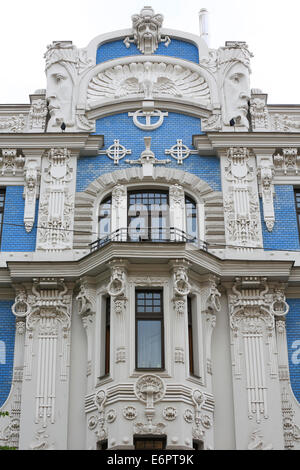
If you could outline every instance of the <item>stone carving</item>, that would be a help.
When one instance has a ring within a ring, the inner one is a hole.
[[[47,102],[45,99],[39,98],[32,101],[31,106],[28,117],[28,128],[32,131],[37,131],[37,132],[41,131],[45,129],[46,122],[46,118],[48,113]]]
[[[124,43],[127,48],[129,48],[131,43],[136,44],[137,48],[144,54],[153,54],[158,47],[159,43],[163,42],[167,48],[171,41],[168,36],[162,37],[160,32],[163,22],[163,15],[159,14],[155,14],[153,8],[146,6],[141,10],[140,14],[136,14],[132,16],[132,22],[133,36],[124,38]]]
[[[198,389],[194,389],[191,394],[192,399],[195,405],[194,425],[192,430],[192,434],[195,439],[197,439],[202,440],[204,436],[204,432],[202,428],[201,430],[201,424],[203,427],[203,421],[207,426],[207,419],[206,415],[202,415],[201,409],[205,404],[206,399],[204,393]]]
[[[189,294],[191,289],[191,287],[188,281],[187,270],[187,266],[178,264],[175,268],[174,271],[173,275],[174,285],[174,289],[175,295],[180,296],[185,296]]]
[[[125,419],[130,420],[134,420],[137,416],[137,411],[135,407],[131,406],[128,406],[123,409],[123,415]]]
[[[250,441],[248,445],[248,450],[271,450],[273,449],[273,445],[271,444],[265,444],[262,438],[262,435],[259,429],[257,429],[252,432],[250,436]]]
[[[175,347],[175,351],[174,358],[175,363],[180,363],[184,364],[185,362],[185,358],[184,349],[180,347]],[[180,314],[185,313],[183,312],[178,312],[178,311],[176,312]],[[183,302],[183,303],[185,307],[185,302]]]
[[[273,115],[271,115],[272,129],[273,130],[281,132],[297,132],[300,127],[300,117],[297,118],[299,119],[295,119],[294,116],[290,116],[276,113]]]
[[[131,150],[130,149],[126,149],[123,145],[121,145],[118,139],[114,139],[114,144],[108,147],[108,149],[101,151],[97,152],[100,154],[104,154],[108,156],[111,160],[113,160],[115,165],[118,165],[120,160],[123,158],[127,155],[131,154]]]
[[[257,97],[255,97],[251,99],[250,104],[250,111],[252,126],[253,131],[265,130],[269,128],[269,115],[265,100]]]
[[[298,155],[298,149],[291,147],[289,148],[285,148],[281,149],[278,153],[273,156],[274,163],[274,167],[276,171],[276,173],[280,172],[284,175],[298,175],[300,159],[300,155]]]
[[[72,248],[73,232],[72,234],[74,205],[74,196],[71,194],[70,187],[73,177],[73,168],[71,167],[70,152],[64,147],[59,149],[50,149],[47,153],[44,165],[48,164],[43,173],[41,194],[42,194],[39,211],[39,224],[37,245],[37,249],[49,251],[59,251]]]
[[[258,175],[260,179],[261,190],[260,191],[262,199],[263,205],[264,219],[267,228],[270,233],[272,231],[275,223],[275,216],[273,198],[274,200],[274,190],[273,181],[274,173],[273,162],[266,158],[262,158],[258,170]]]
[[[153,172],[153,169],[154,165],[164,165],[170,163],[170,160],[162,160],[156,159],[155,154],[151,151],[150,146],[151,148],[151,137],[144,137],[145,146],[146,148],[141,154],[140,158],[137,160],[126,160],[126,163],[133,164],[141,164],[143,169],[143,175],[146,176],[152,176]]]
[[[89,283],[86,279],[85,280],[84,278],[80,280],[79,292],[75,299],[79,301],[79,313],[82,317],[83,316],[90,314],[94,314],[96,310],[96,299],[94,289],[92,289]]]
[[[221,130],[222,127],[220,110],[217,110],[207,118],[202,118],[201,121],[201,130],[206,132],[210,131],[214,131]]]
[[[132,113],[130,111],[128,114],[129,117],[133,117],[133,123],[140,129],[144,131],[152,131],[158,128],[163,124],[165,116],[168,116],[168,112],[163,112],[158,109],[154,109],[146,110],[140,109]],[[146,122],[143,122],[138,119],[140,116]],[[152,118],[155,118],[153,123]]]
[[[47,128],[47,132],[58,132],[63,122],[66,126],[66,130],[76,130],[75,107],[75,89],[79,81],[81,73],[94,64],[93,60],[87,57],[85,50],[79,50],[73,45],[71,41],[56,41],[48,46],[45,54],[46,66],[47,86],[46,99],[48,103],[48,109],[50,116]],[[80,121],[78,121],[78,127],[80,127]]]
[[[167,62],[158,62],[140,61],[138,62],[131,62],[125,65],[117,65],[100,72],[92,78],[88,85],[87,94],[87,100],[89,108],[93,108],[99,105],[102,101],[122,98],[128,96],[137,95],[141,98],[147,100],[157,99],[158,97],[167,98],[178,98],[189,99],[206,108],[210,107],[211,99],[209,86],[203,77],[192,69],[178,64],[172,64]]]
[[[117,264],[111,264],[111,278],[109,283],[107,287],[107,290],[108,294],[112,297],[120,297],[124,295],[126,285],[125,272],[122,266],[118,266]]]
[[[167,421],[171,421],[175,420],[177,416],[177,412],[176,408],[175,408],[171,406],[164,408],[163,412],[163,416]]]
[[[116,410],[112,409],[110,409],[106,414],[106,421],[109,423],[113,423],[116,419],[117,415]]]
[[[296,425],[294,421],[295,412],[294,412],[290,398],[285,388],[283,388],[282,393],[282,405],[283,425],[285,449],[293,449],[295,446],[295,442],[300,442],[300,426]]]
[[[4,132],[19,133],[23,132],[25,127],[25,118],[23,114],[19,114],[18,116],[10,116],[2,118],[0,118],[0,132]]]
[[[177,163],[181,165],[186,158],[191,154],[198,154],[198,151],[189,149],[186,145],[183,144],[182,139],[177,139],[177,143],[170,148],[165,150],[165,154],[167,155],[171,155],[176,161],[177,159]]]
[[[50,444],[48,440],[50,435],[46,434],[46,430],[47,429],[43,428],[38,430],[37,431],[35,437],[35,442],[31,443],[29,447],[30,450],[55,450],[54,444],[52,443]]]
[[[31,232],[35,220],[35,216],[36,200],[38,196],[38,187],[39,171],[36,161],[29,161],[26,165],[24,176],[25,182],[23,196],[25,200],[24,219],[24,223],[25,229],[27,233]]]
[[[94,403],[96,406],[98,410],[98,415],[96,419],[96,423],[93,424],[93,431],[94,429],[96,435],[99,440],[103,440],[107,438],[107,430],[105,426],[106,420],[104,409],[105,401],[106,403],[107,397],[106,392],[103,390],[98,390],[95,395],[94,398]]]
[[[192,410],[188,409],[186,409],[183,416],[186,422],[188,423],[192,423],[194,419],[194,414]]]
[[[247,117],[249,109],[249,101],[251,96],[249,75],[250,73],[250,59],[252,55],[249,51],[246,44],[241,42],[226,43],[226,46],[218,49],[218,55],[217,59],[222,95],[222,110],[223,122],[225,126],[229,126],[239,131],[247,131],[249,128],[249,122]]]
[[[68,377],[69,359],[71,296],[67,293],[68,289],[63,279],[51,278],[33,279],[32,294],[28,295],[26,301],[22,292],[22,302],[29,302],[30,308],[26,318],[26,323],[27,333],[25,347],[25,380],[32,380],[32,372],[33,340],[37,345],[39,351],[40,351],[36,374],[36,396],[35,394],[36,408],[35,423],[42,423],[44,428],[48,423],[54,424],[56,417],[56,389],[57,379],[59,378],[61,382],[66,382]],[[58,376],[54,373],[57,360],[57,350],[59,346],[61,351],[59,363],[60,365]]]
[[[224,207],[226,234],[228,245],[239,248],[243,248],[260,247],[262,244],[262,240],[257,187],[254,180],[254,161],[252,156],[251,159],[247,148],[230,148],[227,153],[227,161],[224,169],[226,184],[228,184],[228,192],[224,199]]]
[[[19,319],[19,318],[23,318],[30,314],[31,308],[28,301],[27,300],[27,294],[26,289],[24,286],[20,285],[14,285],[15,289],[17,293],[14,304],[12,306],[12,311],[15,316]]]
[[[134,390],[135,394],[140,401],[146,403],[145,411],[145,415],[147,419],[147,423],[136,423],[134,426],[134,431],[138,434],[160,434],[164,431],[165,425],[162,423],[153,424],[153,419],[155,412],[154,404],[159,401],[164,397],[166,391],[164,383],[160,377],[150,374],[146,374],[138,378],[135,384]]]
[[[2,149],[2,151],[0,155],[0,170],[2,175],[6,175],[12,173],[14,176],[18,170],[22,170],[24,166],[25,162],[25,157],[19,152],[15,149]]]
[[[275,337],[275,316],[284,316],[288,311],[288,306],[285,300],[282,285],[275,285],[272,294],[266,278],[250,277],[236,278],[232,289],[233,295],[229,295],[230,313],[230,324],[233,334],[233,341],[234,371],[237,378],[241,376],[241,350],[240,339],[243,345],[243,350],[245,355],[246,383],[248,399],[248,415],[250,419],[255,417],[258,424],[261,420],[262,415],[264,419],[268,418],[267,394],[265,365],[264,340],[267,336],[270,376],[277,377]]]

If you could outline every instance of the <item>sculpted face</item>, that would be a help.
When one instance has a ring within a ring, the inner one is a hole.
[[[48,129],[57,130],[63,121],[68,125],[72,125],[72,105],[73,83],[71,76],[67,69],[59,63],[55,63],[48,68],[46,73],[47,77],[47,91],[46,98],[48,102],[48,107],[50,115],[50,120],[48,125]]]
[[[231,119],[235,119],[235,126],[249,128],[249,123],[247,118],[248,108],[248,103],[250,99],[250,88],[249,69],[243,64],[239,62],[231,67],[224,81],[224,95],[226,122],[227,125]]]

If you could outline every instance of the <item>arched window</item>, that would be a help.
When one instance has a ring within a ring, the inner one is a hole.
[[[154,241],[166,240],[168,234],[169,226],[168,191],[156,190],[145,190],[141,191],[132,191],[128,193],[128,232],[129,236],[132,241]]]
[[[198,234],[197,213],[197,206],[194,200],[190,197],[186,195],[185,198],[186,223],[186,234],[191,237],[196,238],[198,238]]]
[[[107,236],[111,233],[111,209],[112,199],[110,194],[109,196],[104,199],[101,203],[99,208],[98,227],[99,239],[103,238]]]

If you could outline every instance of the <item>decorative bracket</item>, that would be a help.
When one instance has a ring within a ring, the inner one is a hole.
[[[268,231],[271,232],[274,226],[275,220],[274,206],[273,202],[274,196],[274,188],[273,184],[274,170],[272,159],[272,157],[261,157],[258,163],[258,174],[260,181],[260,195],[262,198],[263,206],[264,218]]]

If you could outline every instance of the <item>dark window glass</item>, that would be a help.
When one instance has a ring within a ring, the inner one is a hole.
[[[193,449],[198,450],[203,450],[203,442],[199,441],[193,440]]]
[[[185,196],[185,200],[186,220],[186,234],[194,238],[197,238],[198,227],[197,226],[197,208],[196,204],[194,200],[187,196]]]
[[[298,229],[299,237],[300,239],[300,189],[295,189],[295,200],[296,210],[298,225]]]
[[[163,306],[162,291],[136,291],[136,367],[139,369],[161,369],[164,367],[163,346]]]
[[[168,198],[168,193],[164,191],[155,191],[147,190],[142,192],[134,191],[128,193],[128,219],[129,237],[134,241],[154,241],[165,240],[168,236],[169,221]]]
[[[98,442],[97,447],[98,450],[107,450],[108,448],[108,441],[106,440],[104,441]]]
[[[165,449],[166,445],[166,438],[135,438],[134,441],[134,446],[136,450],[148,450]]]
[[[5,197],[5,189],[3,188],[1,189],[0,190],[0,243],[1,241],[2,234],[3,222],[4,213]]]
[[[99,232],[99,238],[103,238],[111,233],[111,196],[109,196],[101,202],[99,209],[99,216],[98,220]]]
[[[189,352],[189,364],[190,374],[194,376],[194,358],[193,337],[193,331],[192,310],[192,302],[191,297],[187,297],[188,315],[188,332]]]
[[[110,297],[106,297],[106,315],[105,336],[105,375],[109,374],[110,368],[110,305],[111,307]]]

